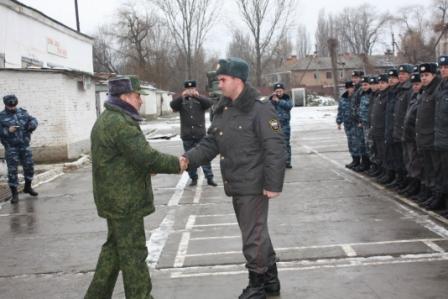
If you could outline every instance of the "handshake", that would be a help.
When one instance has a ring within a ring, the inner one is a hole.
[[[179,159],[179,164],[181,171],[182,172],[186,170],[187,170],[189,163],[189,162],[188,158],[184,156],[180,156]]]

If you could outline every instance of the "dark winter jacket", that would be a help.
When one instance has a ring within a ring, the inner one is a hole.
[[[386,104],[389,97],[389,88],[383,91],[379,91],[378,94],[374,100],[374,104],[372,110],[372,117],[371,128],[370,132],[372,137],[384,138],[385,132],[385,116]]]
[[[401,142],[402,136],[403,136],[404,120],[408,106],[410,98],[411,98],[413,93],[412,88],[412,84],[409,80],[398,86],[398,91],[396,97],[394,111],[393,139],[394,142]]]
[[[386,114],[385,119],[385,142],[386,144],[390,144],[394,142],[393,138],[393,134],[395,117],[394,109],[395,107],[395,103],[397,99],[398,87],[399,89],[398,83],[397,85],[389,87],[388,98],[386,103],[385,114]]]
[[[233,101],[225,97],[221,97],[215,112],[215,116],[207,134],[197,146],[185,154],[189,160],[189,168],[195,168],[212,160],[216,155],[220,154],[220,163],[225,192],[228,196],[249,195],[260,195],[265,190],[275,192],[282,192],[287,155],[285,142],[277,114],[268,100],[261,101],[257,92],[252,86],[246,85],[239,97]]]
[[[274,107],[277,113],[279,119],[281,123],[282,127],[289,126],[290,118],[290,112],[293,107],[293,104],[288,94],[283,94],[282,98],[280,98],[278,102],[272,100],[272,95],[269,99],[271,103]]]
[[[420,149],[434,149],[434,134],[435,112],[436,90],[441,80],[439,77],[435,77],[431,83],[427,86],[423,88],[420,103],[417,111],[416,126],[416,137],[417,147]]]
[[[336,123],[339,125],[344,124],[345,129],[346,128],[350,128],[354,125],[353,124],[351,105],[351,98],[348,94],[348,92],[345,92],[341,97],[339,100],[337,117],[336,118]]]
[[[415,127],[417,111],[420,99],[419,99],[421,95],[420,93],[413,93],[410,98],[408,107],[405,116],[403,123],[403,130],[402,141],[404,142],[411,143],[415,143],[416,139],[416,136]]]
[[[180,113],[181,127],[181,138],[185,140],[193,139],[200,140],[206,134],[205,115],[205,111],[212,106],[214,102],[208,98],[201,96],[196,97],[179,97],[171,101],[170,105],[173,110]]]
[[[439,85],[436,92],[435,99],[436,97],[435,120],[435,124],[434,147],[438,150],[448,151],[448,79],[443,79]]]

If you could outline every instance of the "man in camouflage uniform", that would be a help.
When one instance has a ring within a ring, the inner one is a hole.
[[[354,86],[352,81],[346,81],[345,84],[346,91],[344,92],[339,100],[338,107],[338,112],[336,118],[336,122],[338,130],[341,130],[341,125],[343,125],[347,140],[348,148],[352,158],[352,162],[346,165],[347,168],[351,168],[354,164],[356,168],[356,166],[360,164],[360,158],[354,150],[353,137],[351,134],[354,123],[351,116],[351,98],[354,93]]]
[[[99,117],[95,123],[91,133],[91,146],[94,198],[99,216],[107,219],[108,233],[107,240],[104,244],[101,251],[93,279],[85,296],[88,299],[111,298],[118,274],[122,271],[126,298],[136,298],[147,299],[152,298],[151,293],[152,285],[146,261],[147,251],[143,218],[155,211],[151,179],[151,174],[164,173],[170,173],[175,174],[181,172],[178,158],[158,152],[149,145],[138,123],[143,120],[139,115],[138,110],[142,104],[140,94],[144,94],[140,87],[139,79],[125,77],[108,81],[109,97],[105,104],[105,110]]]
[[[282,129],[284,135],[288,153],[288,158],[286,164],[286,168],[292,168],[291,161],[291,150],[290,139],[291,135],[290,118],[291,118],[290,113],[293,106],[292,102],[288,94],[285,93],[285,88],[283,83],[275,83],[273,87],[273,93],[269,99],[273,105],[277,113]]]
[[[369,150],[371,146],[368,144],[369,136],[370,123],[369,116],[369,112],[372,93],[370,86],[369,78],[370,77],[366,76],[361,79],[361,86],[359,94],[359,101],[358,118],[359,122],[357,126],[362,128],[364,145],[365,149],[365,153],[362,157],[362,163],[354,170],[358,172],[363,172],[368,170],[370,166],[370,154]]]
[[[215,110],[216,114],[206,137],[193,149],[183,155],[184,163],[189,163],[189,167],[195,167],[213,159],[216,155],[220,154],[220,163],[225,193],[232,198],[233,206],[242,235],[243,245],[243,253],[246,259],[246,266],[249,271],[249,284],[238,299],[266,299],[266,294],[277,295],[281,293],[276,264],[276,255],[269,235],[267,218],[270,199],[279,195],[282,190],[287,156],[283,133],[276,113],[269,101],[261,101],[258,92],[246,82],[249,71],[249,66],[244,60],[237,58],[219,59],[217,73],[222,96]]]
[[[351,118],[353,122],[353,126],[352,126],[349,134],[352,141],[352,150],[356,157],[355,163],[348,168],[358,171],[360,167],[363,168],[361,164],[361,158],[363,158],[363,163],[368,164],[365,145],[363,127],[362,129],[361,121],[359,118],[359,111],[361,98],[361,94],[363,91],[361,87],[361,81],[364,75],[364,71],[352,71],[352,80],[354,87],[354,92],[352,96],[350,96],[351,108]]]
[[[31,135],[38,125],[36,118],[32,117],[25,109],[17,107],[18,101],[16,95],[8,95],[3,97],[3,101],[5,105],[5,109],[0,114],[0,121],[1,125],[0,136],[1,142],[5,149],[5,158],[7,163],[8,173],[8,183],[12,194],[11,203],[15,204],[19,201],[18,192],[18,163],[22,164],[25,180],[24,192],[36,197],[38,194],[31,186],[34,173],[34,167],[30,145]]]

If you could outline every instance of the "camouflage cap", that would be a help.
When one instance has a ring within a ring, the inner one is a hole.
[[[149,95],[141,88],[141,84],[140,81],[137,77],[133,76],[129,76],[131,77],[122,77],[114,79],[108,81],[108,94],[111,95],[117,96],[126,93],[134,92],[143,95]]]
[[[220,59],[216,70],[216,74],[219,75],[226,75],[239,78],[244,82],[247,80],[249,73],[249,66],[247,62],[242,59],[238,58],[230,58],[226,59]]]

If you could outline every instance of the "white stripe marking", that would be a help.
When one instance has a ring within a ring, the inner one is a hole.
[[[345,253],[348,257],[353,257],[357,256],[357,254],[355,250],[354,250],[352,246],[348,245],[343,245],[342,248]]]
[[[174,263],[173,267],[176,268],[183,267],[188,248],[189,241],[190,237],[190,232],[184,232],[182,235],[181,241],[180,241],[178,249]]]
[[[197,215],[190,215],[187,221],[185,228],[186,230],[190,230],[195,226],[196,216]]]
[[[207,240],[212,240],[229,239],[238,239],[242,237],[240,236],[221,236],[219,237],[202,237],[190,238],[190,241],[194,241]]]
[[[196,187],[195,194],[193,199],[193,203],[196,204],[198,204],[200,201],[202,193],[203,188],[204,176],[201,172],[198,179],[198,183]]]
[[[230,214],[217,214],[201,215],[196,215],[197,218],[214,217],[222,217],[233,216],[236,214],[232,213],[228,213]]]
[[[195,224],[194,227],[208,227],[225,226],[234,226],[239,224],[235,222],[231,222],[233,223],[223,223],[207,224]]]
[[[443,253],[446,251],[438,245],[436,244],[432,241],[426,240],[428,241],[423,241],[423,243],[436,252]]]
[[[184,190],[185,187],[188,181],[189,177],[187,172],[184,172],[181,177],[181,178],[176,186],[176,190],[168,202],[167,206],[177,206],[183,194]]]

